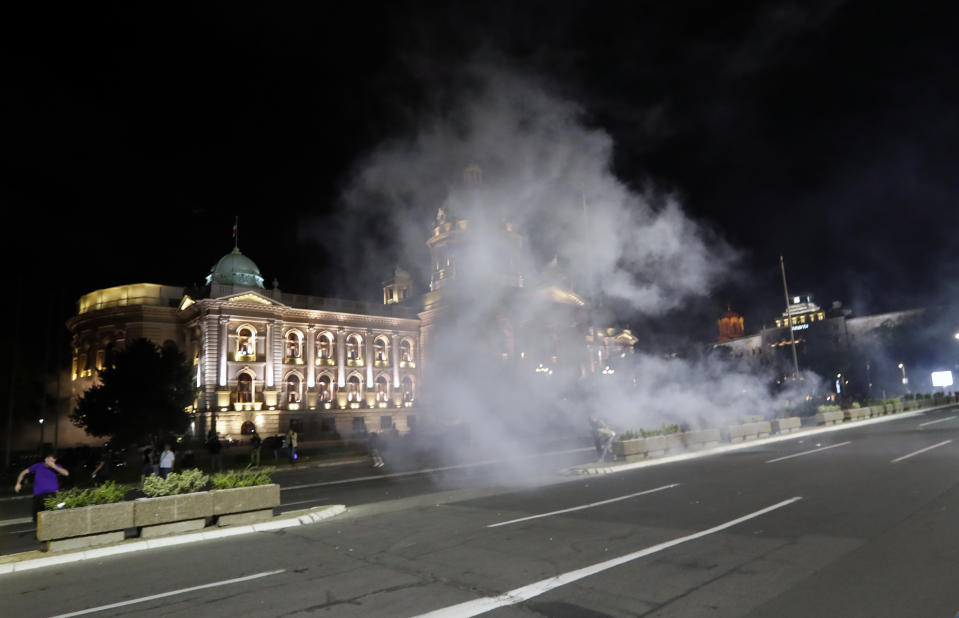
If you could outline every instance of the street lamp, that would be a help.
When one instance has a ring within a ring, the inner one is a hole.
[[[903,363],[899,363],[898,366],[902,373],[902,384],[907,387],[905,389],[908,394],[909,391],[908,386],[908,380],[905,367]]]
[[[42,418],[38,419],[38,420],[40,428],[40,447],[41,451],[43,450],[44,436],[44,420],[45,419]]]

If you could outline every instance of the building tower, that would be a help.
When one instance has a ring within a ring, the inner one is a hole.
[[[383,303],[386,305],[402,302],[411,297],[412,285],[412,279],[409,273],[397,265],[391,278],[383,282]]]
[[[724,343],[744,336],[744,321],[742,316],[727,307],[727,311],[723,315],[718,321],[719,332],[718,343]]]

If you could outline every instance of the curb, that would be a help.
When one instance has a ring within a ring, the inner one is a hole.
[[[561,470],[562,474],[570,476],[594,476],[620,472],[692,459],[722,454],[728,452],[799,438],[864,426],[920,416],[930,412],[959,405],[955,403],[945,405],[877,417],[834,425],[805,429],[785,434],[720,446],[710,449],[683,453],[650,459],[637,462],[607,465],[588,464],[584,466],[575,466]]]
[[[144,540],[136,540],[116,545],[55,555],[46,555],[42,557],[33,557],[44,552],[35,551],[5,556],[8,561],[0,564],[0,575],[71,563],[146,550],[235,536],[257,532],[263,532],[310,524],[339,515],[347,511],[344,504],[310,508],[298,516],[277,517],[270,521],[232,527],[227,527],[202,531],[188,534]]]

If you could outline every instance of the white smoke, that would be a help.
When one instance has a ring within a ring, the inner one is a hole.
[[[541,283],[569,283],[586,300],[624,303],[634,314],[662,315],[696,296],[709,294],[735,259],[735,251],[685,214],[675,196],[632,190],[612,173],[614,140],[604,131],[587,125],[585,111],[532,77],[484,66],[473,66],[466,72],[468,85],[452,98],[454,103],[424,120],[415,135],[385,143],[363,161],[345,195],[345,205],[369,216],[389,216],[408,256],[420,255],[437,208],[469,221],[471,244],[457,257],[456,270],[465,287],[443,292],[459,295],[456,310],[429,339],[423,379],[434,415],[468,421],[475,440],[488,448],[518,449],[509,436],[568,425],[585,432],[587,416],[598,413],[626,430],[678,421],[702,427],[739,414],[772,414],[786,405],[767,394],[767,379],[716,361],[667,360],[641,355],[622,360],[614,377],[584,376],[586,326],[597,317],[585,309],[558,304],[534,292]],[[512,265],[525,277],[523,291],[488,284]],[[512,253],[501,232],[505,222],[528,238],[522,250]],[[478,189],[462,183],[463,170],[474,163],[483,169],[483,183]],[[507,340],[515,341],[509,362],[491,362],[507,352]],[[533,372],[541,363],[555,373]]]

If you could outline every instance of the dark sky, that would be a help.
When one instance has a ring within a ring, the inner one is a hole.
[[[338,255],[324,239],[324,226],[340,215],[337,198],[364,154],[385,140],[411,134],[465,62],[481,54],[539,76],[584,108],[589,124],[609,132],[615,143],[615,174],[628,185],[676,192],[688,214],[739,248],[744,258],[731,279],[681,318],[711,325],[728,303],[746,315],[747,330],[754,330],[783,309],[777,256],[785,255],[793,293],[811,293],[824,305],[837,298],[862,314],[950,300],[955,290],[959,181],[956,171],[959,103],[957,21],[953,3],[812,2],[808,3],[552,2],[372,2],[287,4],[61,4],[18,3],[0,16],[4,70],[3,192],[8,278],[36,301],[62,288],[67,308],[81,294],[101,287],[144,281],[182,285],[200,282],[218,258],[231,249],[233,216],[240,215],[240,248],[287,291],[337,296],[375,295],[397,250]],[[376,236],[390,236],[376,221],[355,221]]]

